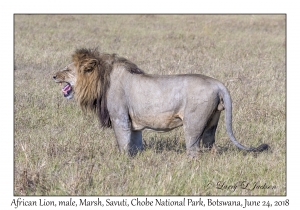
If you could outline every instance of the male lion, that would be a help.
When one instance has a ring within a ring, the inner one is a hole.
[[[61,83],[65,82],[68,84],[63,88],[64,96],[70,99],[74,95],[83,110],[92,111],[98,115],[102,127],[112,127],[120,150],[130,155],[134,155],[143,149],[142,138],[142,130],[146,129],[150,129],[158,131],[169,131],[183,125],[187,151],[188,156],[196,156],[199,152],[201,138],[205,148],[211,148],[215,141],[215,134],[219,118],[221,111],[225,109],[225,119],[227,132],[231,140],[238,148],[248,151],[262,151],[268,149],[268,144],[263,144],[256,148],[248,148],[242,145],[235,139],[232,129],[232,102],[228,91],[222,83],[215,79],[199,74],[171,75],[167,76],[146,74],[133,63],[126,59],[113,54],[104,54],[100,53],[96,50],[86,49],[79,49],[72,55],[73,63],[69,64],[66,68],[58,72],[53,77],[56,82]]]

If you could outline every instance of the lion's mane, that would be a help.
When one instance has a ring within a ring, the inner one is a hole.
[[[76,71],[77,79],[74,87],[76,99],[81,107],[85,111],[91,111],[97,114],[102,127],[111,127],[111,122],[109,114],[107,107],[107,95],[106,93],[110,85],[110,75],[112,71],[116,66],[116,65],[124,67],[127,71],[133,74],[144,74],[144,72],[140,69],[132,62],[122,57],[120,57],[115,54],[108,54],[100,53],[95,49],[86,49],[85,48],[76,50],[72,57],[74,63],[76,67]]]

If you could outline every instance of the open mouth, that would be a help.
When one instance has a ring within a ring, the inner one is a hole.
[[[63,89],[62,87],[62,91],[64,95],[64,97],[69,97],[72,91],[72,88],[70,84],[68,82],[64,87]]]

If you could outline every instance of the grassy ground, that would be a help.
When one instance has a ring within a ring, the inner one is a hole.
[[[279,15],[125,15],[15,15],[14,98],[14,195],[286,195],[286,116],[285,15]],[[61,88],[52,81],[52,73],[71,62],[71,54],[79,47],[93,48],[98,46],[101,52],[115,53],[128,58],[146,72],[158,74],[199,73],[214,77],[223,82],[231,92],[233,103],[233,124],[235,135],[242,144],[249,146],[256,146],[262,143],[268,143],[271,147],[271,151],[256,155],[243,153],[233,146],[226,133],[222,114],[216,136],[216,144],[223,149],[220,153],[205,151],[196,159],[190,159],[186,156],[182,127],[167,133],[144,132],[143,137],[146,150],[135,158],[129,158],[118,153],[112,130],[100,130],[98,121],[92,116],[84,116],[74,101],[68,101],[62,97]],[[273,187],[271,189],[251,189],[255,184]],[[249,183],[247,189],[243,189],[239,183]],[[225,187],[239,184],[236,190]]]

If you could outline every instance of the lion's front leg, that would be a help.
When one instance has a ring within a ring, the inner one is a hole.
[[[122,152],[132,156],[136,155],[139,150],[140,152],[143,148],[142,141],[142,132],[140,131],[132,131],[131,128],[131,124],[128,118],[126,117],[125,117],[121,119],[119,118],[112,120],[112,125],[120,152]]]

